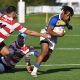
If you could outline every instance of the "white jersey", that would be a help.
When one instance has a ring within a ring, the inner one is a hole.
[[[25,54],[29,52],[29,48],[25,45],[22,47],[20,47],[18,46],[16,41],[14,42],[9,46],[10,54],[10,55],[2,57],[1,58],[2,62],[8,66],[10,67],[14,67],[16,64],[17,63],[23,58]]]
[[[0,17],[0,43],[6,39],[12,32],[16,30],[17,31],[21,32],[25,32],[27,29],[22,26],[22,25],[18,23],[12,18],[6,15],[4,15]]]

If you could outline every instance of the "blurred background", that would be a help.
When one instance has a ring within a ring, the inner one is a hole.
[[[80,0],[24,0],[23,1],[25,2],[25,5],[26,9],[25,7],[26,12],[25,10],[26,14],[35,13],[42,13],[46,12],[51,13],[59,13],[60,9],[62,5],[68,5],[72,7],[73,7],[75,14],[78,14],[79,16],[80,12]],[[13,5],[17,6],[18,2],[21,1],[23,0],[4,0],[0,0],[0,8],[4,8],[4,7],[9,5]]]
[[[41,13],[59,13],[62,6],[65,5],[71,6],[74,10],[74,14],[78,16],[79,14],[80,16],[80,0],[0,0],[0,9],[7,7],[7,6],[12,5],[16,6],[18,9],[18,21],[22,23],[26,22],[25,21],[25,15],[34,14]],[[48,15],[49,14],[46,14],[46,22],[47,24]],[[21,2],[23,3],[20,3]]]

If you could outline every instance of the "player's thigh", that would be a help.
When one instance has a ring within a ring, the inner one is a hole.
[[[49,48],[49,44],[45,42],[41,43],[41,53],[45,55],[48,54]]]

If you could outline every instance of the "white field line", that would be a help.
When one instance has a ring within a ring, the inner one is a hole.
[[[80,35],[64,35],[66,36],[77,37],[79,37]]]
[[[57,50],[80,50],[80,48],[54,48]]]
[[[50,67],[55,66],[80,66],[80,64],[50,64],[46,65],[42,65],[40,66],[47,67],[52,66]],[[15,65],[18,67],[22,67],[26,65],[24,65]],[[32,64],[32,66],[33,66],[33,65]]]

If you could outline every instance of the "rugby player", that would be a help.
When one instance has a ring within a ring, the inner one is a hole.
[[[61,34],[60,32],[60,34],[53,31],[55,27],[68,27],[68,29],[72,29],[72,26],[69,26],[69,22],[71,17],[73,16],[74,12],[72,8],[68,6],[63,6],[59,15],[54,15],[56,16],[51,17],[51,19],[50,19],[47,27],[41,30],[41,33],[45,33],[46,32],[51,35],[51,38],[49,39],[45,39],[47,38],[40,37],[41,52],[41,53],[37,58],[35,63],[34,66],[33,71],[31,73],[32,76],[36,77],[37,75],[37,70],[39,69],[40,65],[42,62],[46,62],[49,58],[51,54],[54,49],[55,45],[57,42],[57,38],[59,37],[63,37],[65,33],[64,32],[63,30]]]
[[[9,35],[14,31],[18,31],[24,33],[28,34],[26,35],[35,36],[39,36],[37,37],[41,36],[46,38],[50,37],[49,34],[44,34],[46,33],[42,34],[44,33],[39,33],[35,31],[32,31],[24,27],[20,24],[17,22],[15,22],[17,21],[13,19],[16,17],[16,13],[17,13],[16,7],[12,6],[10,6],[6,8],[6,10],[5,15],[1,16],[0,19],[0,54],[5,56],[6,55],[10,54],[9,53],[9,51],[5,43],[4,42],[5,39],[8,38]]]
[[[26,67],[27,71],[30,72],[31,72],[31,68],[32,70],[30,60],[30,56],[33,55],[37,57],[38,55],[38,51],[36,50],[32,47],[27,46],[25,43],[27,40],[26,41],[27,37],[26,34],[22,33],[19,33],[16,41],[12,42],[9,46],[9,55],[5,56],[1,56],[0,59],[0,72],[3,72],[8,71],[14,69],[17,63],[21,61],[20,60],[24,57],[25,57]]]

